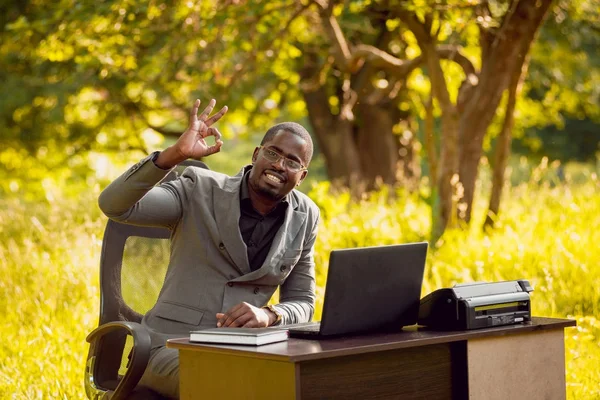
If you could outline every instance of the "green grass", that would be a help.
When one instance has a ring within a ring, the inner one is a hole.
[[[98,295],[98,266],[103,228],[106,221],[97,208],[98,185],[72,200],[54,196],[52,201],[24,203],[17,200],[0,199],[0,333],[3,339],[0,348],[0,398],[17,399],[84,399],[83,372],[87,348],[85,337],[97,325]],[[600,271],[598,264],[600,253],[600,185],[595,175],[588,175],[589,179],[563,183],[542,179],[534,171],[529,181],[506,191],[496,230],[487,234],[479,230],[485,209],[485,198],[480,196],[477,201],[473,224],[468,230],[447,232],[440,244],[429,249],[423,295],[437,288],[460,282],[482,280],[529,279],[535,287],[532,302],[535,315],[577,318],[578,327],[566,330],[567,391],[570,399],[600,399]],[[327,268],[328,252],[334,248],[426,240],[430,227],[430,209],[419,196],[398,191],[391,201],[386,189],[356,204],[351,203],[347,194],[330,195],[326,182],[312,187],[311,195],[322,208],[321,229],[316,246],[319,292],[321,296]],[[318,303],[317,316],[322,305],[322,295]]]

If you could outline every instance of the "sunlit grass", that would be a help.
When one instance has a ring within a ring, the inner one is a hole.
[[[100,238],[103,222],[96,211],[96,203],[91,195],[80,203],[23,205],[13,201],[0,201],[0,269],[3,278],[0,282],[0,331],[2,338],[0,349],[0,398],[36,399],[57,398],[73,399],[85,397],[82,390],[83,366],[86,351],[85,336],[97,323],[98,311],[98,286],[97,267],[101,243]]]
[[[96,203],[97,189],[82,194],[77,199],[23,204],[15,200],[0,200],[0,305],[0,333],[3,339],[0,345],[0,398],[29,399],[83,399],[83,371],[87,348],[85,337],[97,324],[98,300],[98,264],[105,218],[100,215]],[[514,187],[506,193],[496,230],[485,234],[480,228],[485,208],[485,197],[478,198],[473,226],[468,230],[447,232],[441,244],[430,248],[423,293],[459,282],[482,280],[529,279],[535,287],[532,297],[534,315],[577,318],[578,327],[566,330],[567,391],[570,399],[600,398],[600,297],[596,288],[600,286],[600,270],[596,267],[600,256],[600,204],[599,183],[593,176],[580,183],[552,183],[532,174],[530,182]],[[326,183],[313,188],[311,195],[322,209],[321,228],[316,247],[319,286],[324,284],[329,251],[334,248],[362,246],[426,240],[430,225],[430,209],[418,195],[398,192],[392,201],[385,190],[353,205],[346,194],[329,195]]]

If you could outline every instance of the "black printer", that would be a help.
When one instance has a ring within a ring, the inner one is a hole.
[[[479,282],[456,285],[451,288],[438,289],[421,299],[419,311],[418,324],[436,330],[467,330],[520,323],[531,320],[530,292],[534,290],[528,280],[513,280],[515,281],[492,282]]]

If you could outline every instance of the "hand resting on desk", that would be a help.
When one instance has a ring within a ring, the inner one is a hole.
[[[232,307],[225,313],[216,313],[217,323],[217,327],[241,327],[254,328],[267,327],[273,324],[276,320],[276,315],[271,311],[265,308],[259,308],[245,302],[242,302]]]

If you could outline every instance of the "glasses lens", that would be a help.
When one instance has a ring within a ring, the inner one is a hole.
[[[297,172],[301,170],[302,169],[302,165],[295,161],[294,160],[286,159],[285,162],[288,169],[293,172]]]
[[[265,148],[263,148],[263,154],[264,158],[271,162],[275,162],[279,160],[280,156],[279,154],[269,149]]]

